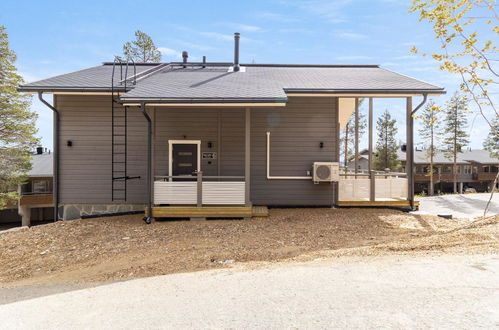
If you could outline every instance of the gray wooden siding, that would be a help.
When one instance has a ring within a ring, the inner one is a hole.
[[[323,97],[325,98],[290,98],[287,107],[268,110],[253,109],[251,118],[252,122],[251,139],[252,148],[251,189],[251,199],[254,204],[271,205],[333,205],[333,185],[325,183],[316,185],[310,180],[266,180],[266,131],[271,132],[271,166],[270,171],[272,176],[306,176],[308,171],[312,170],[313,161],[338,161],[338,144],[336,131],[338,127],[338,116],[336,99]],[[324,147],[320,149],[320,142],[324,142]]]
[[[60,203],[111,203],[111,103],[110,96],[91,96],[57,95],[57,107],[60,111]],[[136,109],[129,109],[128,141],[128,175],[133,176],[141,176],[140,179],[128,181],[128,203],[146,203],[146,195],[145,173],[146,165],[146,122],[141,113]],[[68,139],[74,143],[72,147],[67,146]]]
[[[325,98],[291,98],[285,108],[251,109],[251,199],[254,204],[269,205],[331,205],[333,201],[333,185],[327,184],[314,185],[311,180],[266,180],[266,132],[271,131],[271,174],[275,176],[303,176],[312,170],[313,161],[338,161],[337,136],[336,132],[338,128],[337,99]],[[60,139],[61,161],[61,203],[111,203],[111,104],[109,96],[67,96],[58,95],[57,105],[61,112],[61,135]],[[217,160],[202,160],[201,166],[205,175],[217,175],[220,160],[220,175],[244,175],[244,109],[174,109],[157,107],[151,111],[154,122],[154,175],[168,175],[168,140],[201,140],[201,152],[219,152]],[[146,203],[146,153],[147,147],[146,122],[139,110],[131,108],[129,112],[128,161],[128,172],[130,176],[140,175],[141,179],[128,181],[128,203]],[[73,147],[66,147],[66,140],[73,140]],[[212,149],[208,148],[208,141],[212,141]],[[324,149],[319,147],[320,141],[324,142]]]

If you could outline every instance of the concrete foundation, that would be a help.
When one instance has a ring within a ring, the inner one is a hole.
[[[61,204],[59,207],[59,220],[69,220],[80,219],[86,217],[117,214],[123,213],[144,211],[145,205],[141,204],[99,204],[95,205],[85,204]]]

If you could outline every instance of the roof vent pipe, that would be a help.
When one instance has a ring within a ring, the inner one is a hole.
[[[239,46],[240,34],[241,33],[238,32],[234,33],[235,48],[234,49],[234,66],[233,71],[236,72],[240,70],[239,63]]]
[[[202,61],[203,65],[202,68],[205,68],[206,66],[206,56],[204,56],[202,57]]]
[[[184,64],[183,67],[186,68],[186,64],[188,59],[188,53],[187,51],[183,51],[182,53],[183,63]]]

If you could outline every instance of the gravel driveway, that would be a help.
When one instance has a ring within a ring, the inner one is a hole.
[[[0,306],[0,317],[3,329],[38,329],[147,328],[196,329],[219,328],[273,328],[432,328],[443,329],[496,328],[499,323],[499,257],[495,255],[463,255],[431,257],[384,256],[379,258],[353,257],[319,260],[303,263],[281,263],[269,268],[250,271],[216,270],[185,274],[175,274],[122,282],[22,301]]]
[[[448,215],[459,218],[473,218],[484,215],[483,214],[486,204],[490,197],[490,193],[478,193],[474,194],[449,195],[426,197],[419,198],[420,204],[419,211],[413,213],[418,214],[424,214],[437,215],[441,214]],[[499,215],[499,193],[495,193],[487,216]]]

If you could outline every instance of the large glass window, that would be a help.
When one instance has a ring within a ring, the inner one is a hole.
[[[33,193],[44,193],[49,191],[48,180],[34,180],[33,183]]]

